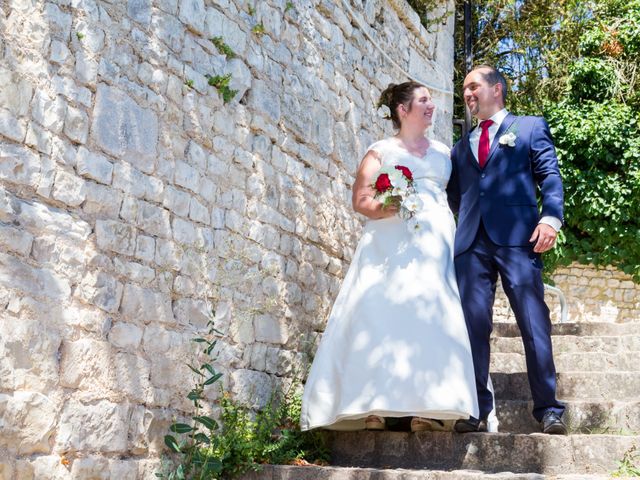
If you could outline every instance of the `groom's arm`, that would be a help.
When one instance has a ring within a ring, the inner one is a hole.
[[[540,117],[535,119],[535,123],[532,130],[530,149],[534,178],[540,189],[542,200],[542,217],[538,225],[532,234],[530,241],[535,242],[534,252],[541,253],[549,250],[554,246],[557,234],[563,223],[563,188],[555,149],[548,125],[544,119]]]
[[[457,148],[458,144],[456,144],[451,151],[451,158],[452,170],[446,189],[449,206],[454,215],[458,213],[460,201],[460,192],[458,175],[457,162],[456,163]]]
[[[532,131],[530,147],[530,152],[534,177],[541,191],[542,207],[541,217],[554,217],[563,223],[563,188],[555,149],[549,128],[547,122],[541,117],[536,117]]]

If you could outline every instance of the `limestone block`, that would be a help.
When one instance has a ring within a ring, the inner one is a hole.
[[[133,162],[134,166],[140,170],[148,173],[153,171],[157,151],[158,133],[158,120],[152,110],[139,107],[134,101],[123,92],[115,88],[100,83],[97,90],[91,134],[98,146],[111,155]]]
[[[196,169],[192,167],[188,164],[184,162],[178,161],[175,166],[175,177],[174,179],[176,184],[192,191],[193,192],[198,192],[198,185],[200,180],[200,176]]]
[[[138,403],[146,403],[150,397],[151,384],[150,381],[150,363],[139,355],[122,352],[120,352],[114,355],[114,376],[118,392],[122,392],[132,401]]]
[[[120,210],[123,196],[121,192],[112,188],[91,182],[86,182],[85,187],[86,197],[83,209],[86,213],[93,214],[98,214],[104,216],[112,216]]]
[[[44,18],[49,24],[50,31],[53,36],[65,41],[69,40],[72,23],[72,18],[70,14],[63,12],[56,4],[48,3],[44,5],[43,16]]]
[[[136,480],[139,478],[147,478],[145,477],[138,477],[138,460],[131,460],[109,459],[108,479],[131,480]]]
[[[49,58],[51,62],[59,64],[64,64],[68,60],[70,56],[70,52],[65,43],[61,42],[57,40],[53,40],[51,44],[51,52]]]
[[[206,327],[208,321],[213,319],[213,315],[210,307],[207,301],[187,298],[183,298],[173,302],[173,312],[179,324],[186,325],[192,325],[199,329]]]
[[[165,451],[164,438],[168,431],[169,426],[176,420],[171,412],[161,409],[149,409],[142,406],[136,406],[133,410],[129,430],[129,436],[130,440],[129,449],[135,454],[140,455],[145,453],[160,454]]]
[[[175,242],[162,239],[156,239],[155,263],[162,267],[177,270],[179,270],[182,259],[182,252]]]
[[[8,250],[25,256],[29,255],[33,241],[33,236],[27,232],[18,229],[11,226],[0,223],[0,246]]]
[[[288,329],[284,321],[267,314],[265,314],[256,316],[253,322],[257,341],[269,343],[284,344],[288,341],[289,336]]]
[[[268,116],[273,123],[278,123],[281,115],[281,104],[278,95],[269,89],[267,83],[261,80],[254,80],[249,96],[248,105],[258,112],[262,112]]]
[[[78,174],[107,185],[111,183],[113,171],[113,165],[105,156],[91,152],[84,147],[80,147],[77,152],[76,167]]]
[[[8,321],[0,323],[0,382],[6,390],[16,389],[31,390],[46,392],[50,391],[58,383],[58,351],[61,341],[60,334],[50,324],[51,308],[46,308],[51,305],[43,302],[40,311],[34,311],[33,304],[39,305],[36,301],[23,297],[17,306],[23,312],[22,316],[28,313],[33,320]]]
[[[51,133],[44,129],[35,122],[30,122],[25,139],[26,144],[33,147],[40,152],[50,156],[52,152],[52,138]]]
[[[251,347],[251,352],[250,363],[251,369],[259,371],[265,371],[266,367],[267,356],[268,346],[262,343],[254,343]]]
[[[71,478],[97,480],[110,480],[109,462],[108,459],[101,457],[96,457],[92,456],[90,457],[83,457],[75,459],[71,467]]]
[[[214,182],[208,178],[202,176],[199,185],[198,192],[203,199],[207,202],[213,201],[211,200],[215,198],[218,188]]]
[[[162,294],[149,289],[140,287],[133,284],[127,284],[124,289],[121,308],[121,312],[124,318],[138,324],[156,322],[164,323],[170,325],[175,324],[175,319],[172,311],[170,298]]]
[[[136,243],[135,257],[146,262],[152,262],[154,257],[155,251],[155,238],[143,235],[138,235]]]
[[[96,239],[98,247],[103,250],[112,251],[126,255],[133,255],[135,250],[137,233],[135,228],[127,224],[121,222],[109,220],[96,220]]]
[[[170,234],[170,215],[168,211],[150,203],[141,200],[137,213],[136,220],[137,225],[148,233],[162,237],[168,237]]]
[[[210,216],[208,208],[200,203],[195,198],[191,198],[189,213],[189,218],[194,221],[206,224],[210,224]]]
[[[271,377],[265,373],[244,369],[235,370],[231,375],[232,392],[236,400],[240,403],[254,409],[263,408],[269,402],[273,387],[273,382]]]
[[[109,342],[86,339],[70,342],[63,342],[60,365],[60,384],[64,387],[91,391],[103,396],[118,386],[114,377],[113,366],[113,358],[111,346]]]
[[[186,192],[177,189],[169,185],[164,191],[164,197],[162,201],[163,206],[167,208],[177,215],[184,217],[188,215],[191,197]]]
[[[234,58],[228,62],[226,70],[231,76],[231,80],[229,84],[230,89],[237,90],[237,93],[234,99],[241,99],[251,87],[252,83],[252,77],[251,72],[245,63],[240,58]]]
[[[195,227],[192,222],[187,221],[177,217],[173,219],[172,229],[173,233],[173,239],[179,244],[192,246],[196,244],[197,240]]]
[[[125,404],[116,404],[105,400],[86,405],[73,398],[66,402],[60,420],[56,437],[55,452],[69,452],[86,450],[104,453],[125,453],[127,444],[127,438],[129,406]]]
[[[293,351],[270,347],[267,349],[266,360],[266,372],[276,374],[280,376],[285,376],[294,373],[295,367],[299,368],[302,366],[296,362],[296,355]]]
[[[16,118],[12,113],[4,109],[0,109],[0,134],[16,142],[20,143],[25,140],[26,130],[26,120]]]
[[[90,90],[84,87],[78,86],[75,83],[71,78],[56,76],[51,79],[51,88],[56,95],[60,94],[71,100],[72,100],[81,104],[88,108],[90,108],[92,104],[92,95]],[[66,115],[69,116],[68,109]]]
[[[207,165],[207,155],[203,147],[194,141],[190,141],[188,146],[187,153],[187,159],[189,164],[196,167],[201,170],[205,170]]]
[[[148,25],[151,21],[151,17],[152,9],[151,0],[128,0],[127,5],[127,13],[130,18],[135,21],[144,25]]]
[[[180,0],[179,5],[179,19],[186,24],[189,29],[199,34],[204,34],[206,12],[203,0]]]
[[[0,91],[0,107],[6,109],[12,114],[19,117],[27,114],[31,97],[33,93],[33,88],[27,79],[13,71],[0,68],[0,84],[4,86]]]
[[[64,170],[58,170],[56,174],[52,194],[53,198],[70,206],[78,206],[84,202],[86,195],[85,181],[77,176]]]
[[[112,326],[108,338],[113,345],[119,348],[135,351],[140,345],[142,338],[142,329],[135,324],[119,322]]]
[[[118,311],[123,290],[122,284],[109,275],[103,272],[88,272],[84,277],[76,293],[79,299],[87,303],[95,305],[101,309],[113,314]]]
[[[165,354],[171,350],[180,346],[183,341],[182,335],[173,331],[167,330],[162,326],[153,323],[145,326],[143,337],[143,348],[146,354]]]
[[[217,36],[221,36],[226,44],[239,56],[243,56],[246,50],[249,35],[242,30],[238,24],[214,8],[207,8],[207,12],[205,22],[205,28],[207,36],[213,37]]]
[[[45,297],[62,300],[68,298],[71,292],[69,282],[51,270],[34,268],[14,257],[0,252],[0,285],[7,288],[19,290],[37,297]]]
[[[119,162],[114,166],[113,175],[113,187],[121,190],[138,198],[141,198],[145,196],[150,187],[149,182],[149,177],[125,162]]]
[[[64,132],[69,138],[71,140],[77,143],[83,144],[87,142],[89,127],[89,122],[87,114],[81,110],[68,105],[67,106],[64,124]]]
[[[144,285],[149,285],[155,278],[155,270],[145,265],[136,262],[126,261],[119,258],[114,258],[113,260],[116,271],[120,276],[125,277],[133,282],[135,282]]]
[[[75,78],[80,82],[84,84],[94,86],[97,80],[99,63],[90,56],[92,54],[82,51],[77,51],[75,58]]]
[[[28,148],[16,145],[0,143],[0,180],[7,181],[11,183],[29,186],[35,188],[38,184],[40,176],[40,159],[38,155]]]
[[[22,455],[28,455],[40,453],[49,453],[50,449],[49,441],[55,430],[55,419],[59,407],[56,401],[40,393],[23,391],[17,391],[12,394],[0,394],[0,423],[2,427],[0,431],[0,448]]]

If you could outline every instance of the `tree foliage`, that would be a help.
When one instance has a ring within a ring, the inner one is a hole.
[[[544,257],[549,271],[556,265],[576,260],[597,265],[615,265],[640,280],[640,100],[638,70],[640,55],[640,0],[605,0],[584,2],[572,0],[489,0],[474,3],[473,23],[475,27],[473,39],[475,64],[486,63],[498,66],[512,82],[507,108],[517,114],[544,114],[550,124],[555,141],[565,186],[565,224],[557,249]],[[464,75],[464,57],[458,54],[456,79],[460,86]],[[456,35],[458,51],[463,47],[462,26],[459,21]],[[465,107],[459,97],[456,101],[457,114],[461,116]],[[460,16],[462,4],[460,0],[457,11]]]

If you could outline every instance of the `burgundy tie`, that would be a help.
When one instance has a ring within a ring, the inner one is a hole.
[[[490,126],[494,123],[492,120],[485,120],[479,123],[482,130],[480,137],[478,151],[478,160],[480,168],[484,168],[489,154],[490,149],[489,134],[488,130]]]

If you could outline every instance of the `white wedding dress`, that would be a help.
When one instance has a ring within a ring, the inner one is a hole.
[[[449,149],[440,142],[432,141],[426,155],[420,159],[403,149],[392,139],[384,139],[369,147],[379,154],[383,165],[405,165],[412,171],[417,191],[425,206],[416,214],[422,228],[416,232],[410,232],[405,221],[397,217],[367,221],[352,261],[332,310],[305,386],[302,403],[301,428],[305,430],[320,427],[337,430],[364,429],[364,418],[369,415],[388,417],[414,416],[447,420],[479,416],[471,350],[456,283],[453,259],[454,219],[447,203],[445,188],[451,172]]]

